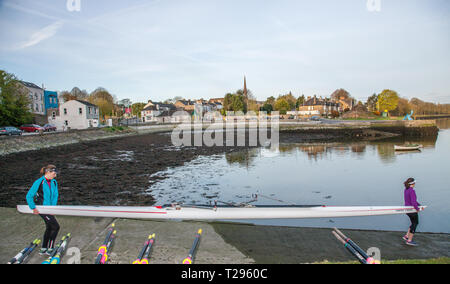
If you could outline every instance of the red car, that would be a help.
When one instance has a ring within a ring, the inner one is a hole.
[[[21,130],[25,132],[35,132],[44,131],[44,128],[38,125],[32,124],[25,124],[20,127],[20,131]]]
[[[52,131],[56,131],[57,129],[57,127],[53,125],[49,124],[45,124],[43,127],[45,132],[46,131],[48,132]]]

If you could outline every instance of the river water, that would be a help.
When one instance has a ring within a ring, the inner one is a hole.
[[[441,232],[450,233],[450,171],[448,166],[450,159],[450,119],[438,120],[440,131],[437,139],[417,140],[396,140],[372,142],[281,144],[275,149],[261,147],[227,154],[200,157],[182,166],[154,174],[167,177],[151,185],[149,191],[156,199],[159,205],[175,202],[182,202],[186,204],[208,204],[214,200],[226,202],[245,202],[252,199],[252,194],[258,194],[258,201],[251,204],[262,204],[306,204],[343,206],[386,205],[403,205],[403,182],[410,177],[417,179],[416,190],[420,204],[429,206],[420,216],[419,232]],[[245,220],[250,223],[268,225],[311,227],[335,227],[351,229],[364,229],[406,231],[409,225],[409,218],[405,215],[341,218],[278,220]],[[394,145],[400,145],[406,142],[423,144],[425,148],[416,152],[399,153],[394,151]]]

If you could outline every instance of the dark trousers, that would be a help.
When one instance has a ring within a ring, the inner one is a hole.
[[[414,234],[416,231],[417,226],[419,223],[419,218],[418,213],[409,213],[411,214],[407,214],[411,221],[410,232]]]
[[[60,227],[56,219],[53,215],[48,215],[40,214],[41,217],[44,221],[46,226],[46,230],[44,234],[42,246],[42,248],[54,248],[54,244],[58,234]]]

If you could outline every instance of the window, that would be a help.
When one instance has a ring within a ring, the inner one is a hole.
[[[41,112],[44,112],[44,108],[42,103],[41,106]]]
[[[97,108],[94,107],[94,114],[97,114]]]
[[[38,112],[39,110],[39,105],[37,104],[35,104],[35,111]]]
[[[64,122],[65,127],[66,126],[68,126],[68,121],[66,119]]]
[[[67,110],[68,109],[64,108],[64,115],[67,115]]]
[[[79,113],[81,116],[82,112],[82,108],[79,108]]]
[[[54,110],[52,113],[52,118],[55,119],[56,117],[56,113]]]
[[[92,107],[88,107],[88,113],[91,114],[92,114]]]

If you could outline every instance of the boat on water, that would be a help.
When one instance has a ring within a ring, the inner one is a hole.
[[[314,218],[330,218],[364,216],[369,216],[390,215],[412,213],[417,212],[414,207],[402,206],[336,206],[314,205],[291,205],[265,206],[251,205],[244,207],[222,206],[172,206],[167,206],[136,207],[126,206],[36,206],[41,214],[46,214],[72,216],[89,217],[129,218],[134,219],[152,219],[159,220],[164,219],[187,220],[232,220],[255,219],[291,219]],[[19,213],[29,214],[33,213],[28,205],[18,205],[17,209]],[[422,206],[421,211],[427,207]]]
[[[409,144],[411,145],[394,145],[394,149],[397,151],[416,151],[421,149],[419,148],[423,148],[423,145],[413,144]]]

